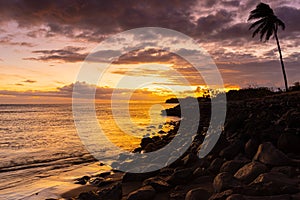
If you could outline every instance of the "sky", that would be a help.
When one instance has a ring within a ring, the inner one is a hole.
[[[153,43],[153,36],[143,33],[139,37],[127,36],[114,43],[99,54],[94,49],[109,38],[128,30],[145,27],[160,27],[177,31],[193,39],[210,57],[220,72],[226,89],[253,87],[271,87],[275,89],[284,87],[283,78],[275,40],[271,38],[269,42],[261,42],[258,37],[252,39],[249,29],[250,24],[247,20],[250,11],[254,9],[260,0],[197,0],[163,0],[140,1],[66,0],[57,1],[49,0],[40,1],[28,0],[0,1],[0,2],[0,103],[53,103],[70,102],[74,85],[87,90],[92,87],[96,87],[96,100],[107,100],[111,98],[113,92],[118,99],[122,99],[124,94],[132,94],[131,98],[138,100],[163,100],[172,96],[194,95],[199,88],[205,87],[205,81],[187,60],[177,55],[178,52],[188,52],[192,54],[188,48],[177,43],[178,49],[174,52],[170,52],[166,49],[159,49],[148,46],[128,52],[123,48],[122,55],[115,59],[105,72],[103,78],[97,84],[86,81],[78,81],[78,75],[83,65],[90,62],[86,61],[87,56],[93,54],[99,56],[93,62],[101,70],[101,55],[110,59],[121,53],[115,51],[114,47],[126,40],[129,46],[136,42]],[[273,9],[276,15],[286,23],[286,29],[278,33],[280,39],[289,85],[299,80],[300,28],[298,21],[300,17],[300,0],[265,0]],[[188,84],[183,84],[182,77],[188,80]],[[174,42],[178,42],[173,35],[169,37]],[[123,79],[127,81],[123,85],[119,83]]]

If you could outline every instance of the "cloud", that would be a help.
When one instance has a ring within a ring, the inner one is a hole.
[[[95,96],[95,100],[111,100],[112,95],[114,92],[114,97],[118,100],[124,100],[127,95],[132,95],[131,100],[154,100],[162,97],[155,93],[146,89],[133,89],[119,88],[101,87],[89,84],[85,82],[77,82],[71,84],[56,88],[56,90],[52,91],[40,91],[38,90],[18,91],[0,90],[0,95],[10,96],[23,97],[39,97],[62,98],[66,98],[71,99],[73,94],[75,98],[80,98],[84,99],[89,98],[91,93],[96,90]],[[73,88],[76,87],[77,93],[73,93]],[[15,84],[19,86],[23,86],[23,84]]]
[[[79,53],[79,51],[83,50],[86,48],[78,47],[68,46],[62,49],[50,50],[40,50],[32,51],[32,53],[38,54],[42,54],[42,56],[26,58],[22,58],[25,60],[29,60],[46,61],[54,61],[73,62],[80,62],[84,61],[84,60],[88,54],[86,53]]]
[[[27,79],[27,80],[21,82],[27,83],[31,83],[29,84],[35,83],[38,81],[32,80]]]
[[[0,38],[0,44],[3,45],[8,45],[19,46],[30,47],[34,47],[35,45],[31,43],[25,42],[17,42],[12,40],[12,37],[2,37],[4,38]]]

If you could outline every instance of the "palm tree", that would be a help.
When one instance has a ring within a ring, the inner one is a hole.
[[[259,3],[255,9],[251,11],[248,21],[255,20],[256,20],[249,28],[249,30],[256,28],[254,32],[253,33],[252,37],[255,37],[259,32],[260,36],[260,38],[261,42],[264,38],[267,42],[273,34],[276,40],[279,53],[282,70],[284,78],[285,85],[286,91],[288,91],[288,87],[286,74],[280,45],[277,32],[278,31],[278,27],[281,27],[283,31],[285,29],[285,25],[274,13],[270,6],[264,3]]]

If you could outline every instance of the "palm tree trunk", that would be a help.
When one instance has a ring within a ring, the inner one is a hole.
[[[288,90],[288,86],[286,74],[283,60],[281,49],[279,41],[276,30],[274,34],[276,40],[279,53],[281,65],[284,78],[285,88],[287,92]]]

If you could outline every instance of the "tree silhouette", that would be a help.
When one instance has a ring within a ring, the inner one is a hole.
[[[268,4],[263,3],[259,3],[256,8],[250,12],[250,17],[249,15],[248,21],[256,20],[249,28],[249,30],[256,28],[254,32],[253,33],[252,37],[254,37],[258,34],[260,34],[260,38],[261,42],[264,38],[267,42],[273,34],[276,40],[279,53],[282,70],[284,78],[285,86],[286,91],[288,91],[288,87],[286,74],[280,45],[277,32],[278,32],[278,27],[281,27],[283,31],[285,28],[285,24],[275,15],[273,11]]]

